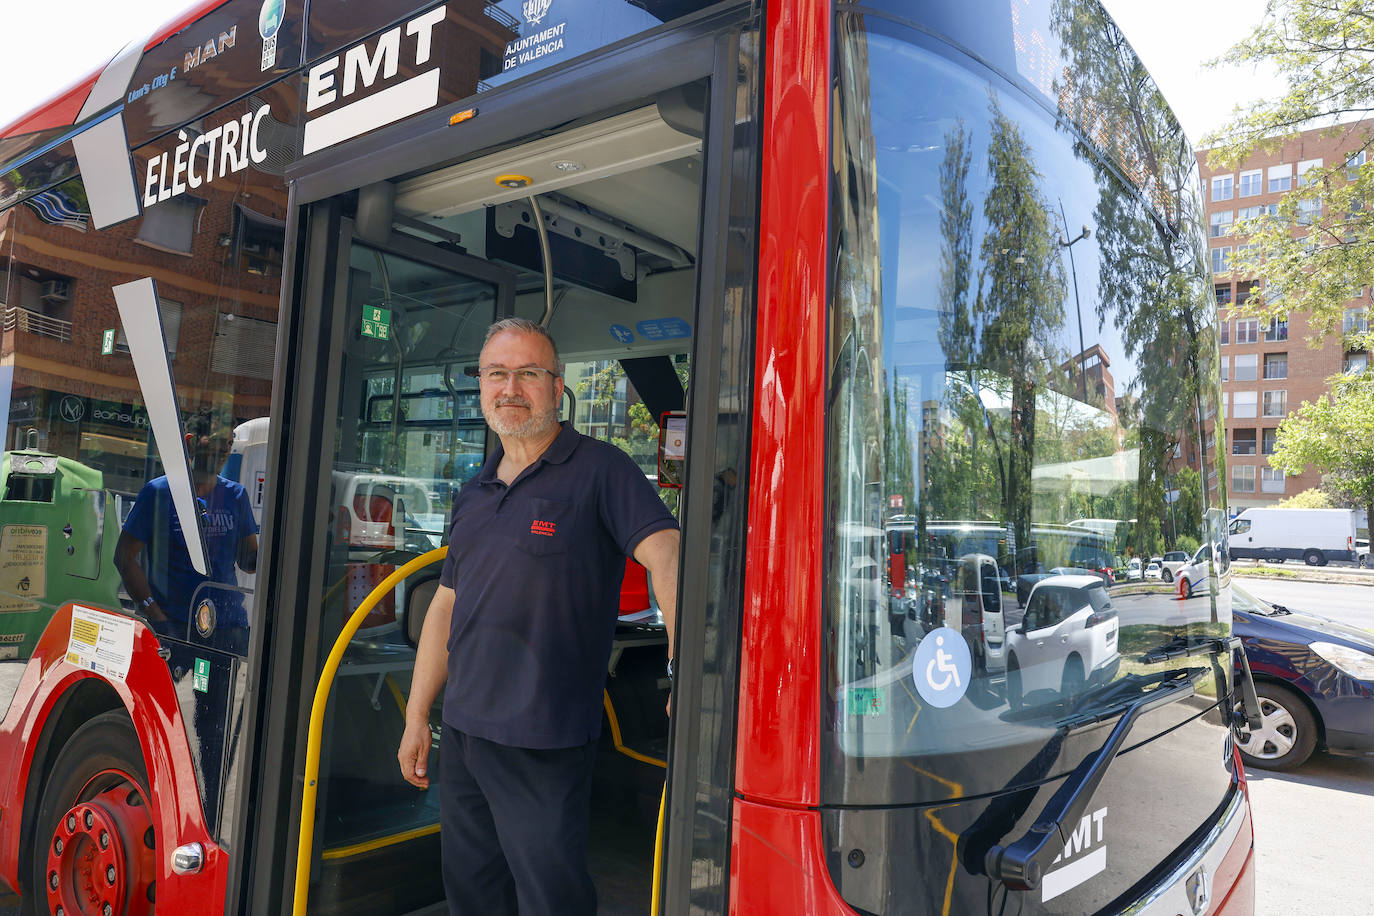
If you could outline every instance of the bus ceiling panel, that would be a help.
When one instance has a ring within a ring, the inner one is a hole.
[[[307,203],[346,192],[376,181],[420,173],[465,156],[515,142],[539,129],[552,127],[610,110],[623,109],[663,91],[709,76],[716,64],[715,32],[739,18],[739,11],[728,9],[675,28],[653,32],[618,47],[613,55],[592,55],[526,78],[517,85],[506,86],[431,111],[308,156],[288,170],[287,177],[296,183],[298,201]],[[477,103],[476,116],[453,126],[448,122],[451,116]]]
[[[618,216],[626,222],[689,253],[694,253],[697,242],[697,213],[701,187],[702,168],[700,155],[692,155],[617,175],[613,178],[588,182],[566,190],[565,194],[598,211]]]
[[[484,206],[489,206],[624,173],[700,153],[701,141],[669,126],[652,106],[648,106],[407,180],[399,183],[396,204],[399,211],[415,216],[446,217]]]
[[[687,352],[691,346],[695,283],[694,270],[680,270],[651,275],[641,280],[638,304],[575,287],[568,287],[555,293],[556,307],[549,329],[559,345],[560,356],[566,360],[621,359]],[[537,320],[544,308],[541,290],[517,296],[515,314]]]

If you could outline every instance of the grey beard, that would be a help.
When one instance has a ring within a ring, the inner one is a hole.
[[[483,415],[489,427],[500,436],[521,439],[531,439],[541,437],[558,424],[558,406],[544,413],[531,413],[530,417],[522,423],[514,424],[505,423],[490,414],[483,407]]]

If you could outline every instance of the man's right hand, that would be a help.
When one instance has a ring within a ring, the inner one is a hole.
[[[398,757],[401,774],[406,781],[420,789],[428,789],[430,782],[427,773],[427,764],[432,741],[432,734],[428,721],[412,721],[408,720],[399,746]]]

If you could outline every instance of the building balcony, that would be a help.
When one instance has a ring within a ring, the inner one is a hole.
[[[50,338],[62,342],[69,342],[72,338],[72,322],[50,317],[38,312],[12,305],[3,309],[3,328],[5,332],[17,331]]]

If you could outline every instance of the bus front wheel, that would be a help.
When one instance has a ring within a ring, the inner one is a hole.
[[[154,913],[154,884],[157,866],[146,773],[136,732],[122,710],[98,715],[78,728],[62,749],[42,789],[35,825],[30,888],[36,911],[45,897],[49,913],[142,916]]]

